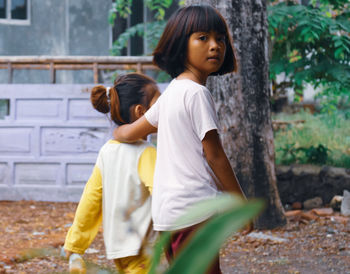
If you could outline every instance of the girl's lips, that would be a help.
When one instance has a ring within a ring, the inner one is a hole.
[[[218,57],[210,57],[206,59],[209,61],[219,62],[220,60],[220,58]]]

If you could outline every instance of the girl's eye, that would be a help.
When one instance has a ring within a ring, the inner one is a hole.
[[[225,42],[226,38],[225,40],[225,36],[221,36],[216,39],[220,42]]]
[[[203,41],[207,40],[207,36],[202,35],[202,36],[199,37],[199,40]]]

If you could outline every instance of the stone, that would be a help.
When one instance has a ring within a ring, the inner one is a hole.
[[[316,220],[318,218],[317,215],[316,215],[311,211],[305,211],[307,212],[302,212],[301,217],[303,219],[308,220],[306,221]]]
[[[302,209],[302,203],[300,202],[294,202],[292,205],[292,209],[297,210]]]
[[[332,229],[334,228],[329,227],[328,229],[327,227],[327,233],[332,234],[334,234],[338,232],[339,231]]]
[[[350,216],[350,192],[346,190],[344,190],[343,197],[341,205],[341,214],[344,216]]]
[[[85,253],[88,254],[92,254],[99,253],[99,250],[93,248],[90,248],[86,249]]]
[[[303,205],[304,209],[309,210],[315,208],[319,208],[323,205],[323,201],[321,197],[314,197],[316,198],[309,199],[305,201],[304,201]]]
[[[46,235],[45,234],[45,232],[41,232],[35,231],[31,234],[34,236]]]
[[[341,204],[342,202],[343,196],[337,195],[335,195],[330,202],[330,207],[331,207],[335,210],[340,211]]]
[[[324,205],[329,205],[332,198],[336,195],[343,195],[343,190],[347,190],[350,191],[350,169],[340,168],[334,168],[326,166],[322,167],[319,173],[317,168],[314,169],[306,165],[292,165],[289,170],[287,166],[276,166],[277,183],[281,201],[283,205],[288,204],[292,205],[296,201],[304,202],[306,200],[317,196],[321,197]]]
[[[342,168],[333,167],[329,167],[328,170],[328,174],[330,177],[337,178],[343,177],[344,178],[350,179],[350,175],[347,171],[346,169]]]
[[[299,216],[303,213],[302,212],[301,210],[289,210],[291,211],[287,211],[283,214],[287,217],[294,217]]]
[[[333,209],[331,208],[316,208],[312,210],[312,212],[319,216],[328,216],[333,214]]]
[[[332,216],[331,219],[332,222],[343,223],[341,224],[345,225],[349,222],[350,218],[349,217],[337,216]]]
[[[288,211],[292,209],[292,206],[289,204],[288,204],[284,205],[285,212],[286,211]]]
[[[288,239],[286,239],[270,235],[262,233],[263,232],[252,232],[247,235],[248,237],[260,240],[269,240],[273,242],[280,243],[288,242]]]
[[[322,167],[316,165],[312,165],[306,164],[308,165],[293,165],[292,170],[293,174],[297,176],[304,175],[306,174],[311,175],[318,176],[320,172]]]

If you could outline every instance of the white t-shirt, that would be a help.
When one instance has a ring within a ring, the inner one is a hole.
[[[180,225],[174,225],[175,221],[186,212],[189,207],[195,203],[216,196],[218,192],[215,182],[215,177],[205,158],[201,142],[208,131],[218,129],[218,125],[214,102],[209,91],[206,87],[187,79],[181,80],[174,79],[153,106],[146,112],[145,116],[149,123],[158,128],[157,145],[157,157],[154,178],[154,185],[152,199],[152,216],[154,224],[154,230],[163,231],[170,231],[188,227],[201,222],[208,218],[194,219]]]

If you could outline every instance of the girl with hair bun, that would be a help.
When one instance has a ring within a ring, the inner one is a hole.
[[[113,259],[118,270],[123,273],[147,273],[150,263],[149,259],[143,251],[144,244],[150,237],[152,233],[151,214],[151,199],[150,195],[152,191],[156,152],[154,146],[141,139],[132,144],[121,143],[111,139],[100,149],[94,169],[86,185],[75,214],[74,221],[67,234],[64,247],[66,256],[70,258],[70,273],[76,271],[74,263],[80,269],[84,268],[84,263],[78,254],[83,254],[95,237],[102,221],[103,225],[103,233],[107,259]],[[144,75],[136,73],[131,73],[117,77],[112,89],[100,85],[93,88],[91,94],[91,103],[96,110],[110,115],[110,119],[117,125],[129,124],[141,117],[159,97],[160,93],[155,82],[150,78]],[[78,259],[75,263],[73,255]]]

